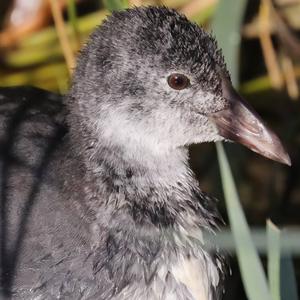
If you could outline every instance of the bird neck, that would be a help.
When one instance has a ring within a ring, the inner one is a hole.
[[[125,187],[130,186],[135,186],[138,190],[150,187],[160,189],[176,186],[179,183],[183,184],[189,182],[193,177],[188,165],[188,151],[186,148],[174,149],[163,151],[156,151],[158,150],[144,147],[140,147],[136,145],[122,145],[122,147],[109,145],[109,147],[105,146],[102,142],[100,147],[97,147],[96,152],[92,155],[88,165],[92,166],[91,170],[95,170],[96,175],[99,174],[99,167],[105,174],[109,174]]]
[[[88,180],[86,191],[86,197],[88,205],[95,215],[99,215],[101,222],[105,222],[103,217],[104,213],[108,217],[104,226],[112,227],[115,219],[119,222],[123,219],[134,224],[153,226],[158,228],[179,225],[185,227],[189,226],[198,227],[209,226],[214,221],[209,219],[212,214],[207,214],[205,197],[199,189],[197,182],[188,165],[188,150],[184,148],[173,149],[166,152],[148,151],[144,148],[139,149],[136,145],[118,146],[106,145],[102,139],[100,144],[89,148],[89,155],[83,155],[90,160],[85,161]]]
[[[203,273],[198,273],[194,276],[199,278],[199,283],[207,281],[213,283],[211,290],[215,286],[215,282],[218,277],[217,270],[209,253],[204,250],[202,232],[215,228],[215,216],[207,206],[207,197],[197,188],[197,183],[187,163],[188,157],[187,149],[176,149],[160,156],[144,149],[137,150],[133,156],[132,148],[107,146],[102,139],[101,146],[94,148],[86,165],[87,173],[91,184],[87,184],[86,197],[89,208],[96,217],[90,228],[91,245],[97,259],[94,269],[99,270],[108,267],[116,279],[118,272],[123,269],[127,270],[131,280],[142,284],[145,279],[141,274],[141,270],[145,270],[142,274],[149,274],[160,279],[160,273],[165,271],[170,272],[177,279],[188,278],[196,260],[190,261],[186,257],[195,256]],[[187,275],[181,272],[181,268],[186,268],[186,262],[191,265]],[[124,279],[120,274],[116,287]]]
[[[214,224],[214,216],[209,206],[211,201],[207,201],[207,197],[200,191],[197,181],[188,164],[188,149],[184,147],[175,147],[167,143],[168,136],[150,134],[146,129],[140,130],[125,122],[108,122],[106,117],[102,117],[101,123],[93,122],[86,122],[80,118],[71,124],[70,129],[72,148],[79,156],[75,161],[81,160],[85,175],[85,184],[80,177],[78,183],[84,188],[84,204],[94,215],[98,215],[100,222],[106,222],[103,226],[113,226],[113,220],[121,221],[124,217],[126,222],[141,223],[157,227],[162,227],[178,225],[185,227],[211,227],[210,224]],[[142,132],[148,132],[147,137],[143,136]],[[104,214],[107,218],[103,218]]]

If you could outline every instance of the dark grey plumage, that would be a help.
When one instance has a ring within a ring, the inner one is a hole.
[[[160,202],[161,193],[151,186],[144,187],[145,195],[139,199],[135,196],[139,189],[130,182],[138,173],[132,169],[125,169],[123,174],[115,174],[116,171],[103,161],[101,165],[104,174],[98,187],[101,191],[94,194],[88,192],[89,196],[101,195],[99,206],[94,206],[96,199],[86,198],[84,189],[95,189],[95,184],[85,184],[86,171],[80,161],[76,161],[78,153],[69,149],[72,144],[67,133],[67,127],[64,123],[65,115],[65,108],[61,103],[61,96],[33,88],[0,88],[1,130],[1,281],[1,299],[135,299],[146,299],[167,299],[167,290],[171,289],[171,299],[188,299],[193,299],[185,295],[185,290],[181,291],[182,287],[177,287],[171,274],[162,274],[166,279],[166,283],[154,273],[168,261],[176,259],[177,254],[172,252],[181,248],[172,237],[177,214],[185,211],[184,207],[176,207],[178,200],[168,208],[168,203]],[[196,189],[191,190],[194,195],[187,195],[179,201],[189,201],[191,196],[195,197],[195,204],[189,203],[193,212],[199,213],[199,225],[208,226],[213,225],[213,217],[210,211],[203,221],[200,217],[206,213],[198,201],[208,206],[210,200]],[[156,281],[161,295],[155,296],[156,291],[146,288]],[[121,292],[132,285],[134,293],[126,296]],[[179,192],[172,186],[172,193],[184,193],[184,189],[178,181]],[[125,188],[127,199],[122,199]],[[113,216],[109,216],[111,207],[113,211]],[[187,253],[191,250],[185,249],[187,245],[182,245]],[[96,219],[98,213],[101,220]],[[106,221],[110,223],[108,230]],[[102,224],[102,228],[94,228]]]
[[[200,300],[217,299],[222,276],[222,261],[218,255],[207,253],[201,233],[216,229],[217,216],[214,201],[201,192],[188,163],[187,144],[223,140],[212,118],[232,105],[224,95],[224,81],[230,81],[221,55],[213,38],[172,9],[150,7],[133,9],[115,13],[92,34],[88,43],[81,52],[71,88],[63,106],[59,96],[33,89],[21,89],[16,96],[10,89],[0,89],[1,113],[1,287],[2,298],[23,299],[65,299],[130,300],[139,299]],[[167,83],[168,75],[180,72],[189,78],[190,84],[185,90],[174,90]]]

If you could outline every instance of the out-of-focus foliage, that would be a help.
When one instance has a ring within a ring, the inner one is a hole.
[[[112,11],[116,11],[126,9],[129,5],[128,1],[126,0],[104,0],[104,5],[108,10],[112,12]]]
[[[12,26],[8,21],[0,34],[0,50],[2,55],[2,59],[0,69],[0,86],[8,86],[29,84],[52,90],[66,91],[69,79],[61,45],[55,27],[49,23],[49,26],[45,26],[36,21],[32,20],[32,15],[29,15],[27,22],[34,25],[25,26],[28,30],[22,30],[22,35],[20,35],[20,28]],[[75,55],[76,55],[81,46],[78,42],[84,43],[95,26],[98,26],[109,13],[109,10],[122,9],[129,4],[124,0],[104,1],[104,7],[98,2],[98,9],[90,11],[75,18],[74,11],[74,0],[57,0],[62,13],[66,10],[65,29],[68,35],[70,44]],[[213,13],[217,0],[212,0],[200,2],[192,1],[167,0],[159,3],[153,0],[139,3],[132,2],[131,5],[139,5],[143,4],[152,5],[165,5],[174,8],[179,8],[193,20],[199,22],[205,23]],[[50,11],[49,5],[41,5],[40,1],[37,1],[37,5],[41,8],[35,8],[41,16],[47,15],[45,11]],[[78,2],[77,12],[84,6],[93,6],[90,2],[82,0]],[[10,14],[14,14],[12,9]],[[68,9],[65,7],[68,3]]]
[[[223,147],[221,143],[217,143],[217,148],[221,175],[228,216],[232,233],[234,238],[237,257],[242,278],[246,293],[249,300],[255,300],[259,299],[272,300],[271,295],[269,291],[265,274],[257,251],[251,237],[250,229],[248,225],[242,209],[229,164]],[[246,0],[241,0],[237,1],[231,0],[221,0],[214,16],[212,26],[214,33],[219,44],[222,49],[225,60],[230,73],[233,84],[238,88],[239,76],[238,77],[239,68],[240,30],[247,2]],[[224,22],[221,15],[228,15],[232,13],[232,18],[226,18]]]
[[[1,53],[0,86],[30,84],[53,90],[63,90],[67,88],[68,78],[61,49],[54,26],[51,23],[51,11],[48,0],[31,0],[25,1],[13,1],[2,21],[3,28],[0,34],[0,49]],[[258,0],[252,5],[255,9],[247,22],[242,27],[243,38],[250,41],[255,40],[260,41],[265,68],[267,75],[262,75],[263,69],[255,70],[253,75],[244,82],[242,82],[241,89],[249,94],[273,88],[278,89],[287,89],[289,96],[294,99],[298,98],[299,94],[297,79],[300,75],[300,68],[298,64],[300,53],[299,39],[295,33],[300,27],[299,19],[300,5],[298,0]],[[109,1],[105,0],[103,4],[99,1],[85,0],[55,0],[65,17],[66,28],[73,51],[76,54],[80,47],[80,43],[84,42],[94,27],[101,23],[110,10],[121,9],[129,5],[164,5],[177,9],[188,16],[192,20],[209,28],[209,22],[215,10],[218,0],[138,0],[134,1],[120,0]],[[220,16],[216,19],[222,22],[232,22],[239,6],[238,1],[233,11],[227,12],[225,17]],[[230,43],[237,42],[239,35],[235,34],[228,38]],[[237,58],[236,53],[230,53],[231,57]],[[278,45],[274,48],[273,37]],[[75,13],[76,8],[79,13],[77,18]],[[62,78],[66,79],[62,85]],[[16,21],[18,15],[20,20]]]
[[[251,237],[250,229],[245,218],[231,172],[229,164],[221,142],[217,144],[219,162],[227,209],[232,230],[235,242],[237,256],[240,270],[248,299],[253,300],[261,299],[270,300],[272,299],[268,288],[266,277],[256,249]]]

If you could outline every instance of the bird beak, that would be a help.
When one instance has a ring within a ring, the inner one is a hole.
[[[241,98],[241,97],[234,89],[231,84],[227,79],[223,79],[222,84],[223,97],[229,101],[229,107],[221,111],[209,115],[217,127],[220,135],[229,140],[241,143],[253,151],[273,160],[286,164],[290,166],[291,162],[290,158],[277,136],[271,129],[267,127],[259,116],[247,102]]]

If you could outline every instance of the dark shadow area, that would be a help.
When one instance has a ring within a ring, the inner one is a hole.
[[[48,92],[38,89],[23,87],[25,88],[14,88],[0,89],[0,112],[1,138],[0,142],[1,150],[0,154],[1,170],[0,177],[1,175],[0,228],[1,290],[2,294],[8,299],[12,297],[12,289],[20,252],[26,233],[27,224],[31,216],[31,212],[37,200],[37,196],[41,186],[45,179],[45,175],[53,154],[59,145],[66,131],[61,121],[63,117],[59,115],[63,108],[60,97]],[[10,221],[8,218],[10,206],[9,202],[12,197],[10,187],[13,174],[17,176],[16,171],[18,167],[25,168],[28,176],[32,177],[32,185],[24,188],[27,190],[24,194],[29,196],[25,199],[21,199],[22,212],[18,216],[18,220],[12,220],[13,223],[18,224],[16,236],[12,237],[9,232]],[[29,162],[26,159],[28,149],[32,149],[33,143],[37,152],[31,153],[33,161]],[[35,139],[39,139],[39,144],[35,144]],[[15,148],[21,149],[21,151],[15,150]],[[8,247],[8,241],[12,241]]]

